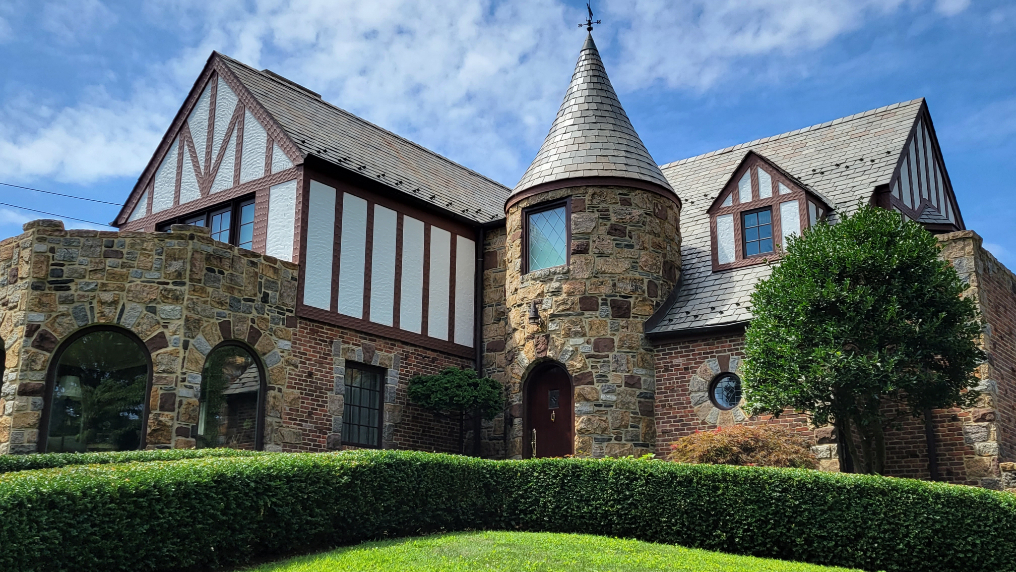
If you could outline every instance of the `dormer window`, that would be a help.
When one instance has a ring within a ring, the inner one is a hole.
[[[757,153],[749,152],[709,210],[711,221],[713,270],[717,271],[757,264],[778,256],[788,238],[824,218],[829,208],[824,200],[798,181]]]

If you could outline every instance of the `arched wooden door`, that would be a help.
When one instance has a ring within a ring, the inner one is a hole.
[[[571,380],[566,370],[557,364],[551,364],[534,371],[527,382],[524,397],[525,433],[523,441],[524,458],[543,457],[561,457],[572,454],[574,450],[574,423],[573,390]]]

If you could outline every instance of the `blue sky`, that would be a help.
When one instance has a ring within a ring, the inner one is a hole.
[[[173,1],[147,3],[81,0],[47,2],[8,0],[0,5],[0,181],[115,202],[123,202],[213,48],[259,68],[269,68],[323,94],[324,98],[512,187],[540,146],[564,93],[585,32],[575,25],[584,18],[584,2],[556,0],[446,0],[424,3],[409,0]],[[712,0],[692,3],[660,0],[600,1],[593,4],[603,23],[594,33],[615,87],[633,123],[657,162],[664,163],[901,101],[926,96],[965,221],[1009,268],[1016,268],[1015,220],[1016,92],[1016,2],[956,0]],[[0,186],[0,201],[103,223],[112,220],[118,208]],[[0,205],[0,238],[19,233],[22,222],[43,216]]]

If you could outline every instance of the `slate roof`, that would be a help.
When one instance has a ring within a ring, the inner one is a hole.
[[[680,289],[673,303],[650,333],[663,333],[744,323],[751,319],[750,296],[757,281],[769,275],[770,269],[765,264],[718,272],[712,272],[709,206],[749,150],[759,153],[826,199],[834,209],[829,218],[856,210],[859,201],[867,203],[876,186],[889,183],[909,133],[924,103],[924,99],[916,99],[841,118],[833,121],[746,143],[664,165],[661,170],[683,199],[681,218],[682,242],[682,275]]]
[[[392,188],[474,221],[484,223],[504,217],[503,206],[509,194],[510,189],[438,154],[322,100],[319,95],[266,71],[260,71],[219,53],[222,60],[287,133],[305,158],[310,154],[341,167],[373,178]]]
[[[539,152],[512,192],[512,196],[539,184],[571,178],[600,176],[628,178],[651,182],[670,190],[669,184],[632,126],[612,87],[597,49],[590,33],[583,45],[571,81],[557,115]]]

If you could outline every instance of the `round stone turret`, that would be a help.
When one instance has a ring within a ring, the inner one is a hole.
[[[509,456],[533,456],[541,456],[567,454],[592,457],[637,455],[652,452],[655,444],[654,400],[655,372],[652,349],[644,335],[644,324],[677,284],[680,272],[679,199],[633,129],[610,83],[591,35],[583,47],[565,98],[541,150],[507,201],[506,293],[509,325],[505,347],[512,400],[522,417],[513,419]],[[552,384],[544,391],[539,378],[555,368],[566,370],[571,382],[570,396],[559,396]],[[540,210],[557,205],[565,215],[561,237],[541,227]],[[567,251],[556,266],[544,267],[541,248]],[[568,438],[569,452],[551,445],[552,441]]]

